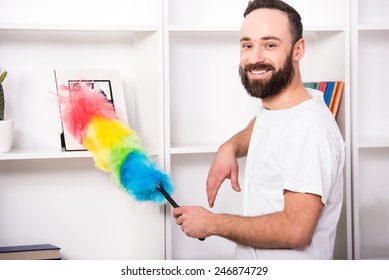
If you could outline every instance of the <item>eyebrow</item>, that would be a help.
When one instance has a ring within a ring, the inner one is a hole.
[[[280,41],[282,40],[278,37],[274,36],[264,36],[266,37],[261,37],[260,40],[262,41],[273,40]],[[246,36],[244,38],[243,36],[240,40],[240,42],[245,41],[251,41],[251,38]]]

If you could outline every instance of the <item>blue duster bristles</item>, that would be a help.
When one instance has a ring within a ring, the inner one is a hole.
[[[165,202],[165,197],[157,190],[156,185],[162,185],[166,192],[170,194],[173,192],[173,187],[168,176],[156,168],[155,163],[153,162],[142,152],[135,151],[129,154],[122,164],[121,171],[120,182],[124,189],[137,201],[151,201],[157,203],[161,203]]]

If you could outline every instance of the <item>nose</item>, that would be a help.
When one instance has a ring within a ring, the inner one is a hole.
[[[252,46],[248,55],[248,61],[246,61],[250,64],[264,63],[265,59],[264,57],[264,53],[261,47],[259,46]]]

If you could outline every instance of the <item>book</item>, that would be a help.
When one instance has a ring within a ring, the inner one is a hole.
[[[337,88],[339,85],[339,81],[335,81],[334,84],[333,90],[332,91],[331,98],[329,102],[329,105],[328,106],[331,111],[332,111],[333,106],[334,102],[334,97],[337,90]]]
[[[335,83],[336,82],[327,82],[327,86],[324,94],[324,99],[327,106],[328,107],[329,107],[331,99],[332,96]]]
[[[326,90],[327,84],[327,82],[319,82],[319,92],[320,90],[323,94],[324,97],[324,95]]]
[[[334,116],[335,118],[337,115],[337,114],[341,98],[341,97],[343,93],[344,86],[344,82],[342,81],[338,81],[338,85],[334,94],[333,95],[333,101],[332,106],[330,109]]]
[[[61,258],[60,252],[60,248],[56,246],[49,244],[37,244],[35,245],[9,246],[5,247],[0,247],[0,260],[60,260]]]
[[[313,82],[307,82],[309,83],[304,83],[304,85],[307,89],[308,88],[316,89],[317,83]]]

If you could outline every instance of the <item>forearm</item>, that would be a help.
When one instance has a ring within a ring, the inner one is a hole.
[[[308,246],[313,236],[322,207],[322,204],[314,206],[307,201],[306,206],[303,210],[299,211],[285,209],[282,211],[264,215],[251,217],[223,214],[213,214],[212,218],[208,221],[209,231],[209,235],[216,235],[230,240],[238,244],[249,246],[256,248],[284,248],[300,250]]]
[[[259,248],[296,248],[300,246],[296,240],[292,226],[282,212],[254,217],[247,217],[223,214],[215,214],[213,225],[210,228],[212,235],[216,235],[230,240],[238,244]]]
[[[314,194],[284,191],[284,209],[281,211],[254,217],[247,217],[234,215],[218,214],[210,214],[209,218],[206,223],[209,230],[209,235],[217,235],[228,239],[240,244],[258,248],[284,248],[301,249],[307,246],[310,242],[314,233],[324,205],[322,204],[321,197]]]
[[[285,191],[284,196],[284,210],[259,216],[249,217],[235,215],[221,214],[215,214],[199,206],[185,206],[176,208],[172,211],[177,223],[187,235],[196,238],[208,237],[214,235],[222,237],[243,245],[259,248],[284,248],[301,249],[305,247],[310,243],[323,208],[320,196],[306,193],[298,193]]]

